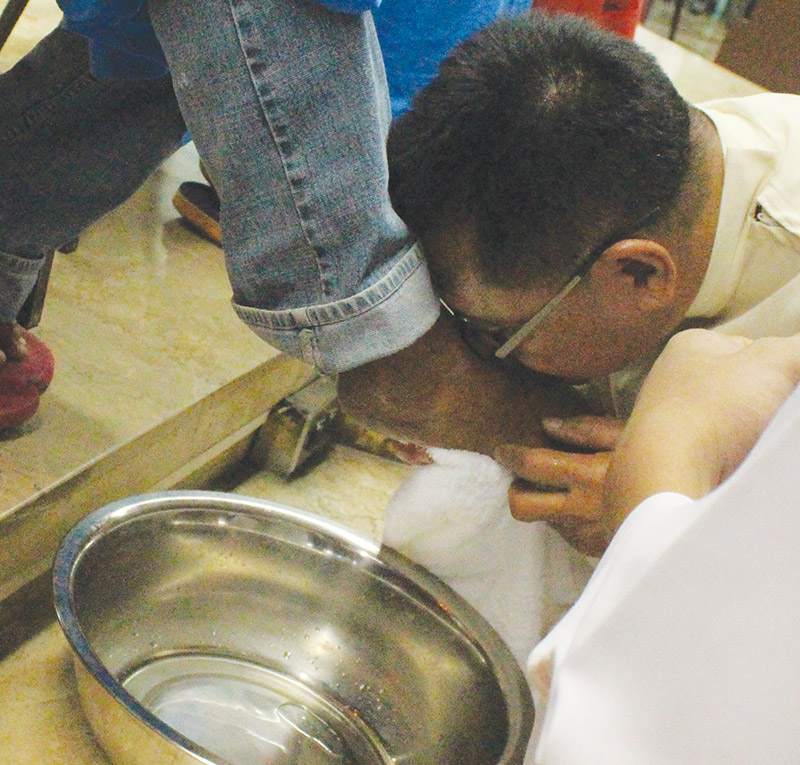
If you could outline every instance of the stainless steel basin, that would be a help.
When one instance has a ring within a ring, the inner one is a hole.
[[[230,763],[234,765],[326,765],[330,763],[428,765],[475,765],[522,762],[534,717],[526,680],[509,651],[481,616],[438,579],[400,555],[338,525],[307,513],[242,496],[203,492],[169,492],[136,497],[107,506],[86,517],[65,537],[55,561],[54,582],[58,618],[75,654],[76,675],[83,707],[99,741],[115,763]]]

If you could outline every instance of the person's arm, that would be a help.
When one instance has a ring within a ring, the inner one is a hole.
[[[622,524],[579,600],[529,657],[528,672],[537,693],[538,738],[535,761],[543,765],[636,762],[712,762],[741,763],[791,761],[800,744],[791,721],[800,685],[795,669],[797,609],[795,604],[800,575],[796,560],[797,514],[797,470],[800,465],[800,336],[751,341],[699,329],[675,336],[650,372],[613,456],[606,481],[610,531]]]
[[[605,488],[605,504],[612,530],[616,529],[632,509],[648,496],[665,491],[679,492],[694,499],[703,496],[729,476],[743,460],[777,409],[800,381],[800,335],[787,338],[765,338],[756,341],[706,330],[690,330],[677,335],[670,341],[647,377],[611,460]]]
[[[691,330],[675,335],[653,367],[637,399],[636,407],[623,431],[621,423],[590,417],[567,420],[547,429],[549,434],[570,442],[599,450],[591,454],[566,454],[518,445],[502,445],[495,453],[499,461],[518,477],[508,493],[513,516],[524,521],[546,520],[576,548],[590,555],[600,556],[623,519],[643,498],[660,491],[676,491],[691,497],[701,496],[727,476],[755,441],[767,418],[788,393],[795,377],[797,338],[769,338],[756,341],[704,330]],[[543,492],[537,485],[543,483],[568,487],[563,493]],[[740,374],[752,384],[743,388]]]
[[[614,447],[624,423],[613,419],[588,415],[579,415],[574,417],[544,418],[543,431],[555,442],[553,447],[534,446],[518,443],[501,444],[494,452],[495,458],[516,476],[508,492],[509,507],[514,518],[525,522],[544,521],[557,530],[566,541],[581,552],[594,556],[600,556],[608,543],[603,511],[603,497],[605,477]]]

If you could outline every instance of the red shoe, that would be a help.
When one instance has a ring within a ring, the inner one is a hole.
[[[32,417],[37,411],[40,398],[38,389],[32,383],[21,383],[0,378],[0,430],[19,425]]]
[[[32,333],[13,323],[0,323],[0,348],[7,359],[0,361],[0,430],[20,425],[35,414],[39,405],[40,395],[48,386],[52,380],[54,368],[54,358],[47,346]]]
[[[50,383],[54,373],[54,358],[48,347],[30,331],[7,324],[0,326],[0,347],[9,347],[2,341],[14,333],[19,333],[27,350],[23,357],[18,359],[13,358],[0,363],[0,385],[4,382],[10,382],[18,385],[31,384],[40,392],[44,392]]]

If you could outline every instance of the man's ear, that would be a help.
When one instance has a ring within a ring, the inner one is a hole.
[[[626,239],[611,245],[603,254],[597,264],[606,277],[616,281],[615,287],[632,298],[641,311],[648,312],[670,306],[675,300],[677,295],[679,274],[677,265],[669,250],[658,242],[646,239]]]

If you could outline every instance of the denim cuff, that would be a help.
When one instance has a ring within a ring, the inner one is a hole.
[[[284,310],[268,310],[232,304],[237,315],[260,337],[271,345],[314,366],[322,372],[328,374],[344,371],[392,354],[410,345],[431,328],[439,316],[440,305],[434,293],[420,246],[416,244],[409,248],[380,280],[351,297],[329,303]]]
[[[35,285],[39,271],[44,261],[44,256],[39,256],[30,258],[6,253],[0,251],[0,323],[14,322],[28,295]]]

